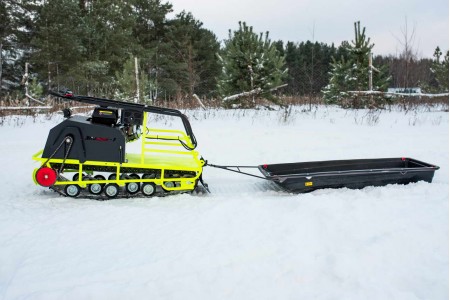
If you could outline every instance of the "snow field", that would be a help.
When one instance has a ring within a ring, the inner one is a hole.
[[[410,157],[440,166],[431,184],[422,182],[403,186],[370,187],[360,190],[323,190],[297,195],[287,193],[262,180],[207,167],[203,172],[213,194],[198,196],[186,194],[160,198],[118,199],[104,202],[66,198],[33,184],[30,173],[36,166],[30,156],[43,147],[49,130],[61,119],[10,119],[0,128],[2,176],[0,202],[0,299],[444,299],[448,299],[448,266],[449,132],[448,113],[424,110],[419,112],[384,111],[378,115],[367,115],[367,111],[346,111],[332,107],[320,107],[310,112],[296,106],[288,117],[277,111],[187,111],[199,144],[198,151],[213,164],[236,165],[361,158]],[[180,125],[170,119],[157,119],[158,125]],[[139,151],[139,143],[133,143],[128,149]]]

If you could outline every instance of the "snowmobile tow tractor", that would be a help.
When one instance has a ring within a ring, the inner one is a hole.
[[[208,186],[204,183],[202,177],[203,167],[208,166],[226,170],[271,181],[290,192],[308,192],[322,188],[362,188],[366,186],[380,186],[390,184],[406,184],[411,182],[424,181],[431,182],[435,171],[440,167],[409,158],[370,159],[290,163],[253,166],[221,166],[207,163],[196,150],[197,142],[187,117],[178,110],[125,102],[101,98],[74,95],[70,91],[56,92],[51,91],[50,94],[68,101],[74,101],[96,105],[91,117],[72,115],[68,108],[63,111],[65,120],[50,130],[44,149],[33,155],[33,159],[39,162],[40,166],[33,171],[33,179],[36,184],[50,188],[65,196],[76,197],[80,195],[100,199],[137,196],[139,192],[145,196],[160,196],[200,190],[199,183],[209,193]],[[153,128],[147,127],[148,113],[166,115],[180,118],[185,131]],[[141,139],[141,154],[127,153],[126,144]],[[242,171],[250,168],[259,170],[263,176]]]

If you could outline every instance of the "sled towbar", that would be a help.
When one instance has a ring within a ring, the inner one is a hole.
[[[257,169],[260,167],[258,166],[225,166],[210,164],[208,163],[204,166],[208,166],[225,170],[249,176],[254,177],[261,179],[268,180],[272,180],[265,177],[256,175],[246,172],[241,171],[241,169]]]

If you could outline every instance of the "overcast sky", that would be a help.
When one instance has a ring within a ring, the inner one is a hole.
[[[173,4],[174,13],[178,13],[184,10],[191,12],[195,18],[203,22],[204,27],[214,32],[220,41],[228,38],[228,29],[237,30],[239,21],[246,21],[248,25],[253,26],[255,33],[270,31],[270,37],[273,41],[278,40],[298,42],[309,40],[313,40],[330,44],[334,42],[337,47],[344,40],[350,41],[354,39],[353,23],[359,20],[362,26],[366,27],[366,34],[375,45],[373,54],[395,54],[400,52],[403,48],[401,41],[406,37],[404,33],[408,28],[408,37],[415,30],[414,48],[418,53],[420,57],[432,57],[435,47],[439,45],[441,49],[447,51],[449,47],[449,0],[443,0],[286,0],[225,0],[221,1],[207,0],[167,0]]]

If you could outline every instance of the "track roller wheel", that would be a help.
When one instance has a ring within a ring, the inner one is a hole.
[[[173,188],[175,187],[175,183],[172,181],[167,181],[163,183],[162,187],[164,191],[169,192],[172,190],[166,190],[165,187],[168,188]]]
[[[140,184],[137,182],[129,182],[131,183],[127,183],[125,187],[127,192],[130,194],[136,194],[140,189]],[[127,179],[135,179],[139,180],[140,179],[139,175],[135,174],[130,174]]]
[[[109,183],[111,184],[107,184],[104,189],[105,195],[109,198],[116,198],[119,193],[119,187],[118,185],[114,183]]]
[[[105,184],[95,183],[88,185],[88,189],[91,194],[98,195],[103,191],[103,188]],[[101,175],[96,175],[95,177],[94,175],[94,180],[105,180],[105,177]]]
[[[151,196],[156,192],[156,188],[154,183],[146,182],[148,183],[143,183],[141,189],[142,194],[144,194],[146,196]]]
[[[105,180],[106,178],[102,175],[95,175],[94,178],[96,180]],[[103,186],[101,187],[105,186],[105,183],[100,184]]]
[[[80,194],[81,190],[80,186],[79,186],[75,184],[69,184],[68,186],[67,184],[64,190],[66,195],[70,197],[76,197]]]
[[[78,172],[74,174],[72,178],[73,181],[78,181],[79,179],[79,174]],[[86,175],[84,174],[82,174],[82,175],[83,181]]]

